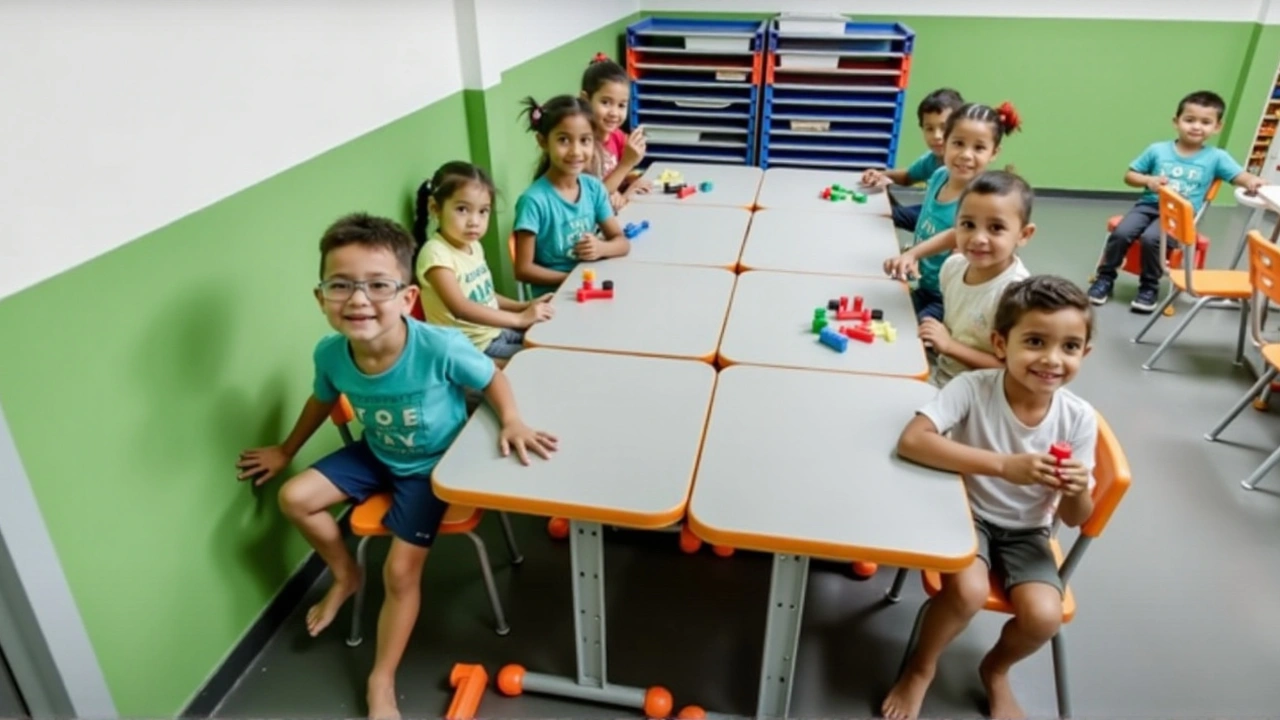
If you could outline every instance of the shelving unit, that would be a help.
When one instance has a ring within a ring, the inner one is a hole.
[[[1280,183],[1280,146],[1274,140],[1280,120],[1280,69],[1278,69],[1269,91],[1269,98],[1264,106],[1262,114],[1246,164],[1247,171],[1261,177],[1269,183]]]
[[[648,142],[646,161],[657,160],[755,165],[760,98],[764,64],[765,22],[648,18],[627,28],[626,66],[633,85],[630,119],[631,126],[644,125]]]
[[[759,155],[761,167],[792,167],[858,170],[893,166],[897,152],[915,33],[902,23],[855,23],[840,17],[791,17],[784,15],[770,21],[765,66]]]

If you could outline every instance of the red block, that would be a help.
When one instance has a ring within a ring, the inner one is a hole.
[[[851,339],[857,340],[869,344],[874,342],[875,336],[873,332],[868,326],[861,325],[855,326],[843,326],[839,328],[840,332]]]
[[[686,186],[682,188],[676,193],[678,199],[683,199],[695,193],[696,192],[696,188],[690,185],[686,185]]]
[[[1059,464],[1064,460],[1070,459],[1072,455],[1072,448],[1069,442],[1065,441],[1060,441],[1052,445],[1048,453],[1055,458]]]
[[[863,298],[860,296],[854,296],[854,302],[853,309],[856,311],[861,311],[863,308]]]
[[[577,291],[576,298],[579,303],[585,302],[590,299],[613,299],[613,290],[581,288]]]

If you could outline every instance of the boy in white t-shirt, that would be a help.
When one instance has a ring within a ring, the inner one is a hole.
[[[988,595],[990,570],[999,578],[1015,611],[994,648],[983,658],[979,670],[994,718],[1024,718],[1008,679],[1011,666],[1034,653],[1057,633],[1062,619],[1063,587],[1049,542],[1054,517],[1075,528],[1091,516],[1097,420],[1093,406],[1066,388],[1089,351],[1093,320],[1089,299],[1082,289],[1061,277],[1040,275],[1011,284],[1002,295],[995,318],[992,344],[1006,368],[977,370],[958,375],[906,425],[896,451],[905,459],[963,475],[978,538],[978,560],[965,570],[943,577],[943,588],[924,613],[917,648],[880,709],[891,720],[915,720],[943,650],[982,608]],[[1048,451],[1059,441],[1071,445],[1071,458],[1059,462]]]
[[[928,317],[920,323],[920,337],[936,353],[936,366],[930,380],[940,387],[961,373],[973,369],[1002,367],[1002,363],[994,354],[991,338],[992,324],[1000,295],[1009,284],[1025,278],[1030,274],[1016,253],[1033,235],[1036,228],[1030,221],[1034,192],[1019,175],[1004,171],[983,172],[970,183],[959,198],[954,230],[956,251],[949,256],[940,270],[939,285],[943,297],[944,317],[942,322]]]

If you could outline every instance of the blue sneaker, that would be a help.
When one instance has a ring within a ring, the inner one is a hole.
[[[1113,292],[1113,280],[1108,278],[1097,278],[1088,290],[1088,295],[1091,302],[1095,305],[1103,305],[1108,301]]]
[[[1131,303],[1131,309],[1136,312],[1146,314],[1153,312],[1159,304],[1158,289],[1151,287],[1141,287],[1138,292],[1135,298]]]

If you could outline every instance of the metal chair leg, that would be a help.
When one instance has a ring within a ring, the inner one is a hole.
[[[1052,640],[1052,653],[1054,666],[1055,680],[1059,716],[1065,720],[1072,717],[1070,698],[1068,668],[1066,654],[1064,632],[1065,628],[1061,628]]]
[[[1248,331],[1249,303],[1241,301],[1239,309],[1240,313],[1236,353],[1234,364],[1240,367],[1244,362],[1244,356],[1245,342]]]
[[[1182,320],[1142,366],[1142,370],[1151,370],[1155,363],[1180,335],[1201,310],[1212,298],[1204,297],[1197,301]]]
[[[362,643],[361,626],[361,619],[368,579],[366,570],[367,566],[367,545],[371,539],[370,535],[361,538],[357,546],[356,559],[361,575],[361,581],[352,601],[352,620],[349,635],[345,643],[350,647],[356,647]]]
[[[1242,481],[1242,486],[1248,490],[1254,490],[1262,478],[1278,463],[1280,463],[1280,447],[1266,459],[1246,480]]]
[[[498,513],[503,534],[510,556],[510,561],[513,566],[517,566],[523,563],[524,559],[516,542],[513,530],[508,515],[504,512]]]
[[[1172,304],[1176,298],[1182,292],[1175,288],[1151,314],[1150,318],[1137,335],[1133,338],[1132,342],[1139,343],[1145,335],[1151,328],[1163,315],[1164,309]]]
[[[1254,398],[1259,397],[1276,377],[1278,371],[1274,368],[1269,368],[1258,380],[1237,402],[1219,422],[1209,432],[1205,434],[1205,438],[1210,441],[1216,441],[1219,436],[1244,409],[1249,406]]]
[[[908,574],[908,570],[903,568],[898,569],[891,587],[886,594],[886,599],[890,602],[895,603],[900,600],[900,594]]]
[[[904,675],[912,653],[917,642],[922,626],[923,619],[932,599],[930,598],[925,601],[921,606],[914,621],[912,630],[907,643],[900,665],[898,676],[900,678]]]
[[[505,614],[498,595],[496,585],[490,564],[486,546],[483,540],[475,532],[469,532],[465,535],[471,539],[475,547],[483,578],[495,617],[495,632],[502,637],[510,633],[510,628],[506,621]]]

